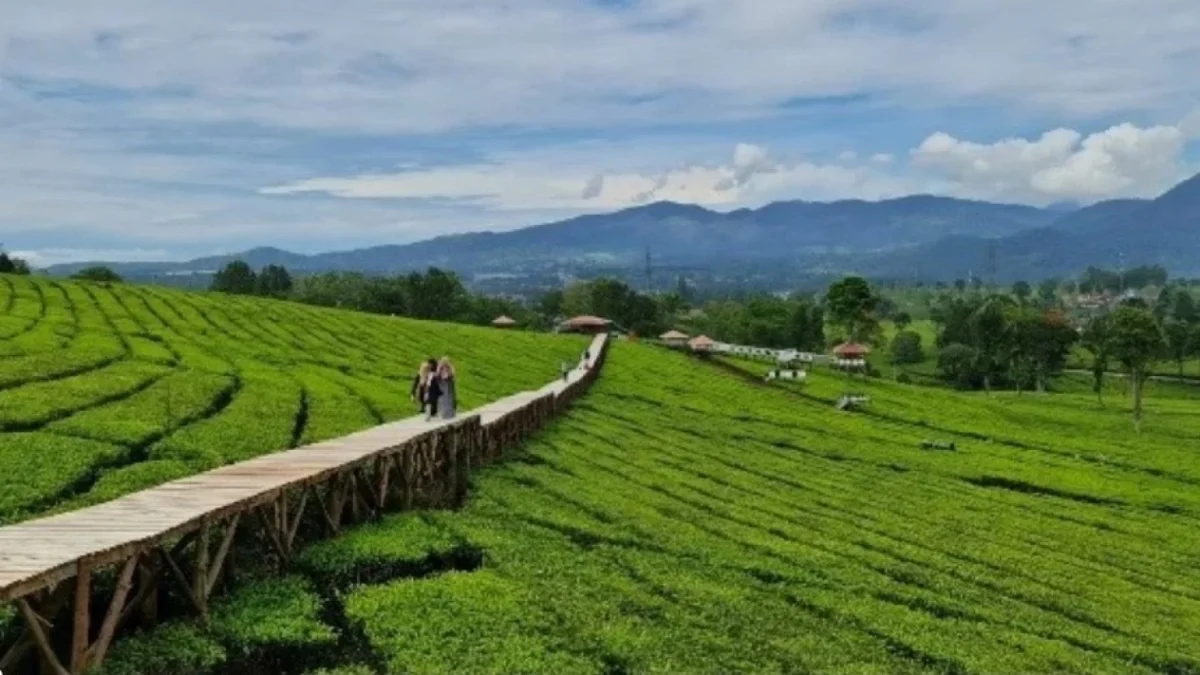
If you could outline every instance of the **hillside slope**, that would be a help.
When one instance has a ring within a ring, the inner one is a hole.
[[[450,355],[458,368],[460,410],[543,384],[556,376],[563,361],[577,360],[585,341],[571,338],[422,322],[304,306],[292,303],[122,285],[107,286],[0,275],[0,523],[103,500],[195,472],[269,452],[338,436],[417,412],[408,399],[410,382],[421,359]]]
[[[1182,418],[1192,401],[1176,401],[1151,413],[1174,419],[1135,438],[1122,411],[1104,412],[1084,396],[995,400],[878,383],[870,414],[837,413],[828,401],[861,381],[821,374],[803,395],[749,383],[741,376],[647,347],[618,344],[596,387],[560,422],[529,444],[524,458],[489,468],[475,478],[471,502],[464,511],[400,515],[316,546],[303,555],[300,596],[361,634],[336,646],[308,637],[319,664],[365,660],[377,672],[457,673],[1006,672],[1113,673],[1193,672],[1200,668],[1200,594],[1194,519],[1200,512],[1200,464],[1188,442],[1200,429]],[[234,606],[258,605],[258,617],[294,616],[254,599],[270,596],[274,581],[248,587]],[[219,650],[231,625],[219,619],[211,636],[195,626],[171,627]],[[113,673],[135,672],[146,643],[119,646]],[[919,443],[929,437],[957,441],[955,452],[922,450]],[[311,634],[321,635],[319,612],[310,610]],[[266,641],[295,639],[278,632]]]

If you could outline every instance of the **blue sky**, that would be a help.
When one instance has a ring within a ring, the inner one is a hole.
[[[667,198],[725,210],[780,199],[880,198],[922,192],[1035,204],[1157,194],[1200,169],[1200,15],[1195,0],[1092,0],[1082,12],[1079,0],[746,0],[506,0],[413,0],[209,0],[200,4],[169,0],[59,0],[52,12],[33,0],[0,3],[0,243],[43,264],[78,259],[177,259],[268,244],[306,252],[411,241],[452,232],[516,227]]]

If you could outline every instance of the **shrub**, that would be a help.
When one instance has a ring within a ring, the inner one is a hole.
[[[96,675],[206,675],[215,667],[225,662],[227,656],[224,648],[213,638],[201,632],[196,625],[189,623],[173,623],[163,625],[117,642],[110,651],[103,666],[95,671]]]

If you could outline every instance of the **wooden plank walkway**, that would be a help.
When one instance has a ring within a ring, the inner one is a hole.
[[[92,568],[114,563],[130,556],[130,552],[196,527],[199,521],[215,521],[233,512],[241,512],[273,500],[284,490],[320,481],[324,476],[441,429],[471,422],[476,418],[485,427],[549,394],[562,394],[582,381],[603,356],[607,336],[597,336],[589,349],[591,363],[581,364],[565,380],[561,378],[537,391],[516,394],[466,413],[455,420],[427,420],[417,416],[304,447],[263,456],[171,482],[91,507],[0,528],[0,605],[57,584],[75,575],[82,561]]]

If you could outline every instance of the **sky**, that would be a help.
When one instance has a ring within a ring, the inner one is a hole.
[[[269,245],[306,253],[414,241],[453,232],[508,229],[665,199],[725,210],[780,200],[878,199],[920,193],[1038,205],[1157,195],[1200,169],[1200,8],[1195,0],[1088,0],[1008,0],[341,0],[110,0],[0,1],[0,244],[40,265],[84,259],[173,260]]]

